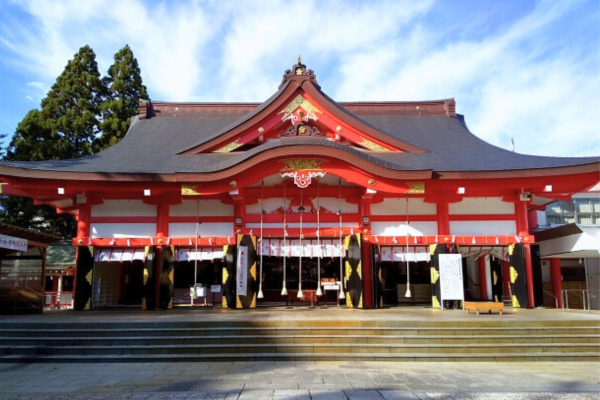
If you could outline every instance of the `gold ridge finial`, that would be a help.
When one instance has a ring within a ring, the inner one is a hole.
[[[300,54],[298,57],[298,64],[300,65],[302,63]]]

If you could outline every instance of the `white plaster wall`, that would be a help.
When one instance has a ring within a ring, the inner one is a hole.
[[[234,223],[202,223],[199,228],[199,234],[203,237],[215,237],[232,236],[234,233]],[[196,223],[169,223],[169,237],[194,237],[196,233]]]
[[[382,203],[376,203],[371,205],[371,215],[406,215],[406,208],[407,198],[386,198]],[[436,204],[430,203],[426,203],[423,199],[415,198],[410,198],[408,201],[408,211],[409,215],[436,215],[437,211],[437,207]]]
[[[507,202],[503,202],[501,198],[497,197],[488,197],[484,198],[464,198],[461,202],[449,204],[449,214],[454,214],[515,214],[514,203]]]
[[[483,236],[490,235],[488,236],[499,235],[516,235],[516,225],[514,221],[450,221],[450,231],[452,235],[466,235]]]
[[[269,199],[264,199],[264,209],[267,213],[271,213],[280,208],[284,208],[284,202],[282,198],[271,198]],[[261,201],[259,198],[258,203],[246,205],[246,213],[251,214],[260,214],[261,210]],[[286,208],[290,205],[290,200],[286,199],[285,206]]]
[[[94,217],[128,216],[149,216],[156,217],[156,205],[145,204],[142,200],[105,200],[103,204],[92,205],[91,210],[91,216]]]
[[[437,222],[433,221],[420,221],[410,222],[407,228],[406,222],[390,221],[377,221],[371,223],[371,229],[372,235],[381,236],[405,236],[407,231],[414,236],[420,236],[437,235]]]
[[[170,206],[170,216],[180,217],[201,216],[234,216],[234,206],[231,204],[225,204],[218,200],[204,200],[200,199],[198,204],[197,200],[183,200],[182,203]]]
[[[156,223],[91,223],[91,238],[145,238],[154,237],[156,233]]]
[[[340,200],[337,198],[320,198],[319,202],[321,207],[333,213],[337,213],[340,208]],[[348,203],[345,199],[341,199],[341,207],[342,213],[358,213],[358,204],[354,204]],[[313,204],[316,210],[317,199],[316,201],[316,197],[313,201]]]

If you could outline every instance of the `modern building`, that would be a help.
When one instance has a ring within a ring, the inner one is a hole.
[[[575,194],[570,201],[566,199],[557,201],[546,206],[545,210],[539,210],[531,214],[531,224],[540,247],[540,255],[542,259],[542,277],[544,289],[544,303],[545,307],[591,309],[600,310],[600,185],[588,192]],[[555,294],[562,293],[561,297]]]
[[[75,309],[84,309],[104,306],[135,305],[147,308],[168,308],[178,304],[222,303],[224,307],[245,308],[294,300],[342,302],[351,307],[369,308],[423,300],[439,308],[467,298],[511,302],[514,307],[533,307],[543,302],[539,249],[528,225],[528,212],[590,188],[599,182],[600,157],[545,157],[520,154],[495,147],[471,134],[453,99],[411,102],[336,102],[322,91],[315,74],[300,61],[284,74],[278,90],[263,103],[169,103],[144,100],[123,141],[91,157],[57,161],[0,163],[3,193],[30,197],[77,216]],[[194,300],[190,287],[202,298]]]

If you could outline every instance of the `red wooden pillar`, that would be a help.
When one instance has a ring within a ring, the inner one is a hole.
[[[560,259],[558,258],[550,258],[550,268],[552,288],[553,295],[557,298],[557,308],[563,308],[562,289],[562,279]]]
[[[437,231],[439,235],[449,235],[450,233],[449,207],[449,202],[437,202]]]
[[[361,248],[361,262],[362,266],[363,282],[363,308],[373,308],[373,276],[372,253],[372,248],[371,243],[367,241],[363,241]]]
[[[89,203],[79,204],[79,212],[77,220],[77,237],[81,238],[86,237],[90,237],[90,227],[91,211],[91,207]]]
[[[238,229],[242,228],[245,224],[245,202],[243,201],[243,197],[239,196],[233,196],[234,210],[234,215],[235,223],[233,235],[237,233]],[[238,224],[238,218],[241,223]]]
[[[157,204],[157,216],[156,237],[169,237],[169,212],[170,204],[165,198]],[[162,252],[162,246],[157,246],[155,253],[155,294],[154,298],[155,302],[155,309],[160,309],[160,292],[162,268],[163,261]]]
[[[158,203],[157,208],[157,216],[156,237],[168,237],[169,233],[169,204],[166,200]]]
[[[477,259],[478,263],[479,284],[480,286],[480,300],[489,300],[488,295],[487,285],[486,268],[486,256],[482,256]]]
[[[526,281],[528,301],[528,308],[534,308],[535,304],[534,300],[533,279],[533,273],[530,244],[526,243],[524,246],[524,250]],[[518,235],[529,235],[528,227],[527,202],[518,200],[515,203],[515,217],[517,232]]]

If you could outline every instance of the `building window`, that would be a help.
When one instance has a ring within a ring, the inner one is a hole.
[[[549,204],[546,208],[547,223],[551,225],[560,225],[572,223],[577,223],[583,225],[596,225],[600,224],[600,198],[578,198],[580,199],[575,199],[571,202],[559,201]]]

